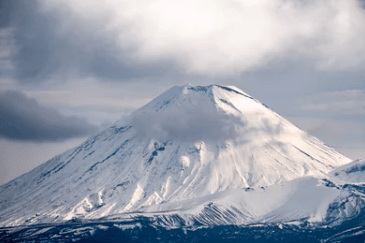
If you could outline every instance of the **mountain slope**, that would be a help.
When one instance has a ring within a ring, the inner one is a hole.
[[[97,218],[131,212],[173,211],[186,210],[191,214],[198,214],[210,201],[218,201],[226,195],[234,195],[238,190],[273,186],[306,176],[321,178],[336,167],[351,161],[299,129],[255,99],[234,87],[212,85],[207,87],[186,85],[173,87],[123,120],[118,121],[111,127],[92,137],[76,148],[65,152],[31,171],[0,187],[0,226],[29,224],[67,220],[74,218]],[[253,201],[237,210],[242,214],[246,210],[245,216],[251,215],[252,220],[256,220],[276,207],[267,206],[268,211],[254,214],[247,211],[264,210]],[[188,201],[197,207],[186,207]],[[242,194],[244,199],[250,195]]]

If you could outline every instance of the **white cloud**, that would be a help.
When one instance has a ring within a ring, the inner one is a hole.
[[[42,0],[44,12],[58,11],[61,7],[67,6],[76,17],[67,19],[66,29],[71,19],[75,22],[70,26],[81,24],[78,28],[85,32],[99,32],[100,34],[113,36],[113,42],[117,42],[120,50],[129,50],[135,63],[153,63],[157,61],[173,60],[182,71],[207,75],[216,74],[223,75],[241,73],[281,59],[304,59],[313,61],[318,68],[325,69],[347,69],[358,68],[365,61],[365,12],[358,0],[310,0],[306,1],[296,0],[291,1],[283,0],[231,0],[227,1],[209,0],[192,1],[184,0],[167,1],[163,0],[110,0],[106,1],[86,0],[75,1],[71,0],[48,1]]]
[[[216,108],[208,96],[196,97],[192,104],[188,102],[174,105],[175,107],[157,112],[153,110],[139,110],[132,114],[132,126],[137,130],[137,137],[142,138],[152,138],[164,141],[176,140],[185,141],[199,141],[201,140],[206,142],[213,141],[219,141],[227,139],[236,139],[239,135],[238,131],[245,125],[245,122],[238,117],[227,114],[217,112]]]

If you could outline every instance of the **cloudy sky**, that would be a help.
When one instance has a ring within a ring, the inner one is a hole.
[[[234,85],[263,102],[301,128],[353,159],[365,157],[365,2],[360,0],[156,0],[16,0],[0,0],[0,185],[44,162],[48,159],[80,143],[87,137],[146,103],[171,86],[184,84],[203,85],[213,84]]]

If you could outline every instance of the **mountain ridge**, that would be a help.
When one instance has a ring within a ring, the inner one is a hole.
[[[255,99],[236,88],[216,85],[204,86],[185,85],[173,87],[133,113],[128,117],[118,121],[112,126],[98,134],[92,136],[79,146],[52,159],[31,171],[0,187],[0,226],[6,226],[70,220],[74,218],[94,219],[119,214],[138,212],[181,212],[185,200],[190,200],[197,207],[188,209],[189,213],[183,213],[188,218],[201,213],[212,200],[225,210],[231,210],[231,206],[237,208],[240,214],[251,215],[253,220],[258,220],[277,206],[269,205],[255,208],[255,202],[246,197],[260,199],[263,188],[285,187],[290,189],[304,177],[323,178],[336,167],[351,161],[299,129]],[[243,192],[239,197],[243,203],[233,200],[232,193]],[[286,195],[291,196],[283,189],[269,189],[274,194],[281,191]],[[230,203],[219,195],[225,195],[234,201]],[[236,223],[247,223],[248,221],[237,220]],[[251,194],[249,188],[258,188]],[[296,180],[291,184],[286,182]]]

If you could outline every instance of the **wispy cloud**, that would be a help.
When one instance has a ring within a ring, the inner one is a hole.
[[[210,103],[203,99],[199,99],[199,107],[192,105],[191,107],[178,105],[173,109],[169,109],[168,112],[140,112],[132,114],[132,124],[137,132],[137,137],[144,139],[145,138],[152,138],[164,141],[176,140],[181,141],[203,141],[207,142],[212,141],[221,141],[225,139],[234,139],[238,137],[237,127],[241,128],[245,122],[236,117],[218,113]],[[203,109],[200,107],[206,107]]]
[[[175,87],[167,91],[147,105],[131,114],[132,125],[135,129],[137,133],[137,137],[144,138],[152,138],[164,141],[174,141],[179,140],[184,142],[189,141],[199,141],[212,142],[231,140],[241,143],[245,143],[259,137],[274,136],[279,134],[284,131],[282,124],[276,121],[270,120],[270,116],[264,115],[260,109],[258,111],[250,110],[242,112],[230,103],[230,94],[215,95],[206,90],[203,91],[196,88],[190,88]],[[218,99],[229,106],[236,112],[232,112],[218,104]],[[182,92],[183,94],[176,95],[176,92]],[[252,117],[256,118],[253,123]]]

